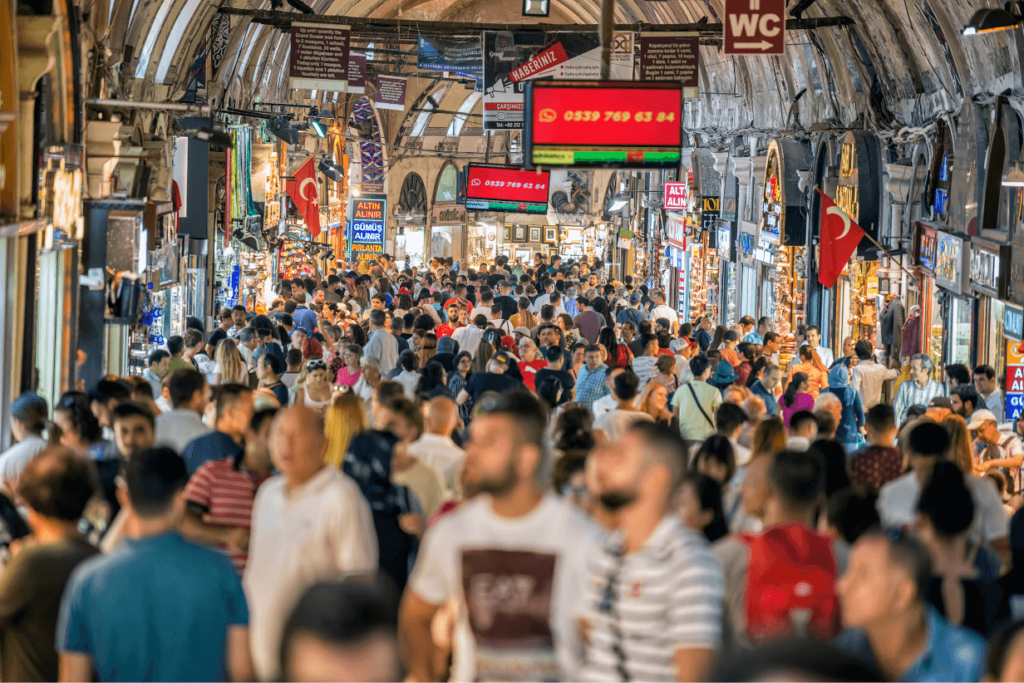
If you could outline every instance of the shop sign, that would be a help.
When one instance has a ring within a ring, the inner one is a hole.
[[[917,254],[917,264],[930,272],[934,272],[935,268],[937,251],[937,231],[925,227],[919,223]]]
[[[488,130],[524,129],[525,86],[528,81],[536,79],[598,80],[600,75],[601,49],[598,33],[545,33],[538,31],[484,31],[483,36],[483,129]],[[632,60],[623,60],[624,54],[620,54],[612,61],[611,80],[632,80],[633,72]],[[616,45],[628,45],[632,55],[632,34],[615,33]],[[623,52],[613,47],[613,53]]]
[[[730,223],[726,223],[718,229],[718,239],[717,246],[719,259],[725,261],[733,261],[732,246],[732,233]]]
[[[785,138],[774,140],[770,143],[766,163],[760,217],[759,234],[774,243],[790,246],[805,246],[807,239],[806,220],[801,187],[801,175],[811,169],[811,155],[809,145],[800,141]]]
[[[291,45],[289,63],[289,88],[294,89],[310,89],[347,92],[349,64],[350,26],[301,23],[298,19],[292,23],[290,30]]]
[[[1004,303],[1004,336],[1009,339],[1017,341],[1024,341],[1024,307],[1017,306],[1010,304]]]
[[[1016,421],[1024,408],[1024,352],[1021,348],[1023,343],[1016,341],[1008,341],[1007,345],[1006,396],[1005,405],[1006,412],[1005,419],[1012,422]]]
[[[352,220],[347,233],[351,235],[351,248],[352,258],[357,261],[374,261],[384,250],[386,200],[380,199],[363,199],[353,198],[352,203]]]
[[[721,211],[721,218],[732,221],[736,221],[738,217],[738,191],[739,179],[730,173],[726,173],[723,180]]]
[[[754,260],[770,266],[774,266],[776,261],[775,245],[771,241],[763,239],[759,240],[758,245],[754,250]]]
[[[784,55],[786,31],[785,27],[786,11],[786,0],[725,0],[725,14],[724,55]]]
[[[934,268],[936,284],[957,294],[961,294],[964,290],[965,278],[964,266],[965,256],[964,240],[948,233],[937,233],[935,264]]]
[[[447,41],[419,36],[417,50],[417,69],[424,71],[445,71],[478,76],[483,72],[483,62],[480,39],[465,41]]]
[[[712,237],[716,236],[718,229],[718,223],[720,216],[720,199],[717,197],[705,197],[702,202],[701,229],[708,232]]]
[[[687,182],[667,182],[663,184],[663,209],[667,211],[685,211],[687,203],[688,193]]]
[[[1010,245],[989,244],[976,239],[971,242],[970,269],[970,280],[971,288],[998,299],[1008,299],[1007,275],[1005,271],[1010,266]]]
[[[466,215],[466,211],[465,207],[457,204],[436,203],[432,206],[431,213],[431,221],[432,225],[462,225],[465,221]]]
[[[753,259],[754,253],[754,247],[755,241],[753,235],[746,233],[740,233],[738,236],[738,248],[740,260],[741,262],[748,263]]]
[[[685,217],[673,214],[669,214],[666,223],[666,232],[669,244],[678,249],[686,250],[686,224]]]
[[[641,32],[640,37],[640,81],[670,81],[683,83],[683,98],[694,98],[698,97],[699,77],[699,35],[695,32],[665,33],[655,33]]]

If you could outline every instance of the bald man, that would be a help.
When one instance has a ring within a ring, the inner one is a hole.
[[[459,417],[456,403],[447,397],[434,397],[425,406],[424,432],[419,439],[408,446],[408,453],[438,472],[446,483],[449,490],[459,495],[459,474],[465,455],[464,451],[454,443],[450,436],[458,425]]]
[[[289,610],[307,588],[318,581],[341,575],[376,572],[378,564],[378,546],[371,510],[356,483],[336,468],[326,466],[324,458],[327,447],[323,416],[303,406],[280,410],[272,425],[269,442],[272,460],[279,473],[261,486],[254,501],[248,563],[243,582],[249,606],[251,646],[257,678],[263,681],[277,677],[276,656],[279,651],[282,627]]]

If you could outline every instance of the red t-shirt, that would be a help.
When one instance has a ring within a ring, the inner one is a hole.
[[[453,326],[451,323],[442,323],[437,329],[437,334],[438,338],[452,336],[453,332],[457,329],[462,326],[457,324]]]
[[[536,359],[530,363],[520,362],[520,369],[524,379],[524,383],[530,391],[536,391],[535,383],[536,377],[536,373],[547,366],[548,362],[544,360]]]

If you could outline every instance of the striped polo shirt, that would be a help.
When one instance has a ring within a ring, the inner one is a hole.
[[[601,551],[590,562],[581,615],[589,642],[585,650],[581,679],[588,681],[676,681],[675,652],[683,648],[718,648],[721,640],[724,582],[722,570],[704,537],[686,527],[673,515],[667,515],[640,550],[624,555],[621,535],[612,536]]]
[[[186,500],[204,508],[203,521],[209,524],[237,528],[251,529],[251,522],[253,503],[257,489],[267,477],[259,477],[243,468],[235,468],[233,458],[205,462],[192,476],[185,489]],[[247,554],[225,549],[236,569],[241,574],[246,567]]]

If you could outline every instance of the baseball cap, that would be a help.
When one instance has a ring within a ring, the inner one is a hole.
[[[990,410],[984,409],[974,411],[971,415],[969,422],[967,426],[969,430],[976,430],[982,427],[985,422],[994,422],[999,423],[996,417]]]
[[[638,302],[641,300],[641,296],[636,292],[633,292],[630,296],[630,301],[633,302]]]
[[[514,334],[520,334],[528,337],[531,336],[531,330],[525,326],[521,326],[514,329]]]
[[[658,317],[655,322],[662,327],[667,329],[671,329],[671,323],[669,319],[662,317]]]
[[[952,401],[948,397],[938,396],[931,399],[928,404],[928,408],[943,408],[953,411]]]
[[[494,362],[507,368],[511,363],[511,357],[506,351],[500,351],[492,357],[490,362]]]

